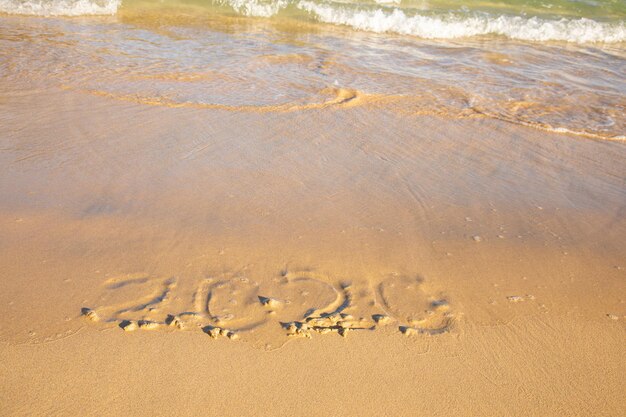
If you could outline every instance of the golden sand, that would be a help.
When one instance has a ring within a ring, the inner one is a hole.
[[[256,112],[160,106],[60,89],[40,96],[9,94],[2,96],[3,138],[0,156],[0,321],[0,415],[112,415],[473,416],[622,415],[624,409],[626,294],[625,146],[621,143],[596,141],[483,119],[452,119],[417,115],[364,102],[353,106],[315,106],[287,112]]]

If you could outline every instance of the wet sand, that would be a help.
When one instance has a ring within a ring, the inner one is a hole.
[[[26,93],[5,90],[0,105],[3,130],[0,157],[0,352],[0,415],[277,415],[622,415],[625,383],[626,260],[626,147],[622,142],[598,141],[485,119],[458,119],[410,114],[401,106],[371,104],[262,112],[207,108],[171,108],[60,89]]]

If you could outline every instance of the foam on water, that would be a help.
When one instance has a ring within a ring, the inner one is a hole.
[[[386,9],[364,9],[334,6],[330,3],[319,3],[308,0],[301,0],[297,6],[311,14],[314,18],[322,22],[349,26],[357,29],[381,33],[388,32],[416,36],[429,39],[448,39],[487,35],[501,35],[513,39],[533,41],[563,41],[583,43],[592,42],[626,42],[626,25],[622,22],[610,23],[598,22],[587,18],[550,20],[533,17],[510,16],[502,15],[494,17],[486,14],[477,14],[466,16],[450,14],[443,16],[431,16],[416,14],[411,16],[398,8]]]
[[[581,13],[564,17],[556,15],[528,15],[523,8],[514,13],[505,13],[501,10],[486,11],[473,7],[471,2],[459,9],[438,9],[434,6],[430,10],[423,4],[418,8],[412,3],[408,6],[400,0],[374,0],[366,3],[317,0],[206,0],[206,6],[216,5],[227,6],[239,15],[270,18],[278,15],[282,15],[330,24],[347,26],[359,30],[381,33],[393,33],[429,39],[451,39],[490,35],[504,36],[513,39],[529,41],[563,41],[575,43],[589,43],[602,42],[607,43],[626,42],[626,20],[619,18],[600,18],[595,20]],[[0,0],[0,13],[52,16],[111,15],[117,12],[123,0]],[[132,1],[124,7],[133,7]]]
[[[247,16],[258,17],[271,17],[276,15],[289,4],[288,0],[276,0],[269,2],[258,0],[217,0],[218,3],[232,7],[236,11],[240,14]]]
[[[71,16],[94,15],[112,15],[116,13],[121,3],[121,0],[0,0],[0,12],[11,14],[46,16]]]

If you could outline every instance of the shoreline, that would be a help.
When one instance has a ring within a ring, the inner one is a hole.
[[[139,415],[401,415],[621,415],[626,357],[623,345],[626,317],[624,184],[626,147],[618,142],[600,142],[487,120],[449,120],[428,116],[409,116],[363,106],[336,111],[326,109],[277,115],[224,112],[211,109],[166,109],[66,92],[35,97],[5,97],[0,109],[7,133],[0,156],[1,315],[0,415],[101,415]],[[280,322],[339,309],[342,313],[370,319],[375,313],[391,316],[390,323],[370,331],[351,331],[344,339],[334,332],[289,341]],[[160,320],[199,308],[203,314],[186,327],[125,332],[118,327],[122,320]],[[225,329],[236,328],[241,340],[213,339],[202,329],[221,314]],[[443,304],[450,308],[433,315],[455,320],[449,331],[430,335],[419,330],[439,329],[431,317],[412,317]],[[277,298],[276,317],[255,328],[255,318],[268,312],[259,296]],[[91,322],[81,315],[81,308],[90,308],[112,322]],[[398,329],[408,325],[418,330],[408,337]],[[347,281],[354,290],[350,297],[341,294]],[[207,279],[209,295],[197,287]]]

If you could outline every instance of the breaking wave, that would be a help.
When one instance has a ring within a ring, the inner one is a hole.
[[[497,14],[475,11],[452,11],[435,13],[431,11],[401,6],[400,0],[377,0],[367,3],[353,3],[319,0],[206,0],[206,5],[226,6],[239,15],[268,18],[283,14],[290,17],[310,20],[328,24],[347,26],[359,30],[381,33],[386,32],[432,39],[449,39],[491,35],[503,36],[508,38],[529,41],[563,41],[575,43],[607,43],[626,42],[626,20],[598,21],[584,17],[574,18],[564,18],[528,17],[519,15]],[[116,13],[122,0],[0,0],[0,13],[49,16],[111,15]]]
[[[303,0],[298,3],[298,7],[308,12],[316,19],[322,22],[349,26],[356,29],[377,32],[388,32],[415,36],[431,39],[448,39],[487,35],[499,35],[514,39],[533,41],[563,41],[580,43],[597,42],[605,42],[609,43],[626,41],[626,26],[624,22],[612,23],[598,22],[587,18],[550,20],[533,17],[510,16],[502,15],[495,17],[485,14],[476,14],[465,16],[451,14],[440,16],[431,16],[420,14],[408,15],[398,8],[393,8],[389,11],[381,8],[371,9],[358,9],[336,6],[331,3],[319,3],[308,0]]]
[[[45,16],[72,16],[95,15],[112,15],[116,13],[121,3],[121,0],[0,0],[0,12],[11,14]]]

